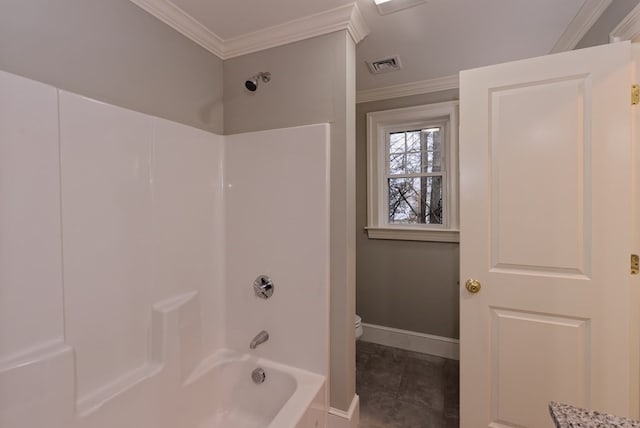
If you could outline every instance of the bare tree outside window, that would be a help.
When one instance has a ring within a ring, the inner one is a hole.
[[[452,101],[367,113],[367,234],[370,239],[386,239],[443,242],[459,242],[458,193],[458,102]]]
[[[430,128],[388,133],[388,222],[394,224],[443,224],[443,181],[444,165],[442,141],[442,130],[439,126]]]

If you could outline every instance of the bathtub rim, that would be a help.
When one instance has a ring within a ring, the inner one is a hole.
[[[293,377],[296,385],[294,391],[281,408],[266,428],[296,427],[313,403],[321,389],[326,386],[326,376],[284,364],[249,353],[244,353],[225,348],[218,350],[203,360],[193,371],[184,382],[183,387],[196,382],[215,368],[228,363],[245,363],[268,370],[274,370],[289,374]],[[328,402],[325,389],[323,400],[324,413],[328,412]]]

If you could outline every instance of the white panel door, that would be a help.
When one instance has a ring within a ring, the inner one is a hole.
[[[622,415],[634,415],[637,411],[637,326],[633,324],[637,302],[631,286],[630,264],[632,220],[632,167],[630,86],[631,82],[631,49],[627,42],[461,72],[461,123],[460,156],[461,186],[461,427],[553,427],[548,411],[548,401],[557,401]],[[480,282],[482,288],[476,294],[467,290],[465,282],[472,278]]]

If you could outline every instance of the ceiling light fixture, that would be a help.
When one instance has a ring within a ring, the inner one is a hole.
[[[419,5],[427,2],[427,0],[374,0],[375,4],[380,15],[385,15],[405,9]]]

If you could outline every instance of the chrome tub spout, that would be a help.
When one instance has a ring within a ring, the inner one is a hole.
[[[254,337],[250,344],[250,349],[256,349],[257,346],[265,342],[269,339],[269,335],[268,332],[263,330]]]

